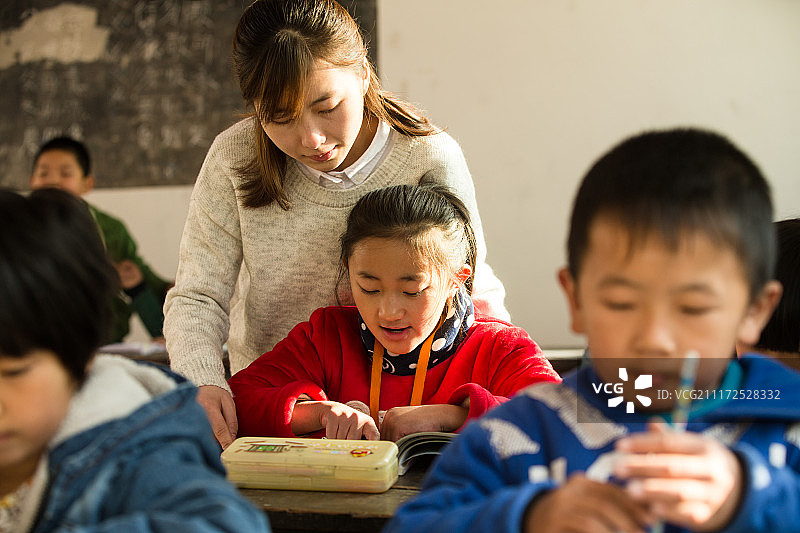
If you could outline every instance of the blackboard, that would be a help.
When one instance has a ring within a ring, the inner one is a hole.
[[[249,0],[75,0],[67,2],[56,0],[1,0],[0,5],[0,186],[26,190],[33,158],[41,142],[65,133],[85,142],[91,152],[97,187],[176,185],[193,183],[207,150],[216,134],[237,120],[245,108],[230,69],[230,43],[238,20]],[[369,44],[371,60],[375,61],[375,0],[342,1],[359,22]]]

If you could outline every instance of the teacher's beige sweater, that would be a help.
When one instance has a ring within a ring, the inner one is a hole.
[[[289,158],[284,186],[293,207],[285,211],[274,203],[258,208],[244,208],[237,199],[243,176],[236,171],[254,158],[255,142],[253,119],[244,119],[218,135],[209,150],[196,181],[181,242],[176,282],[166,298],[164,331],[172,368],[199,385],[216,385],[229,391],[223,371],[223,345],[227,342],[231,373],[236,373],[284,338],[293,326],[308,319],[314,309],[336,303],[335,286],[338,273],[339,240],[351,207],[367,192],[394,184],[417,184],[423,176],[445,184],[458,194],[470,211],[478,245],[478,257],[473,294],[478,309],[501,318],[509,319],[503,303],[505,290],[485,261],[486,249],[470,173],[459,146],[445,131],[426,137],[398,136],[381,163],[362,184],[342,190],[324,188],[305,177],[295,161]]]

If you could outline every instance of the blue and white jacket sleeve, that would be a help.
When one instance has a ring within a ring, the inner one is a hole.
[[[519,533],[526,510],[533,499],[544,491],[554,487],[553,482],[533,483],[528,481],[526,472],[513,472],[504,461],[503,451],[494,448],[491,441],[493,432],[486,428],[490,425],[508,425],[507,430],[520,431],[517,427],[503,420],[494,418],[484,418],[469,425],[461,435],[451,443],[431,468],[419,495],[402,506],[384,530],[384,533],[407,532],[437,532],[444,531],[510,533]],[[530,451],[536,451],[535,442],[525,439],[532,444]],[[521,450],[513,450],[514,455],[519,455]],[[527,460],[535,458],[528,455]]]
[[[740,442],[733,448],[743,468],[744,480],[743,496],[737,512],[730,524],[722,530],[726,533],[741,533],[757,531],[766,531],[773,533],[797,531],[800,523],[800,450],[793,446],[788,447],[787,464],[772,464],[765,454],[749,444]]]

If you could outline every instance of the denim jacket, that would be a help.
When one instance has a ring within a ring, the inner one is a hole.
[[[31,531],[35,533],[59,531],[84,532],[148,532],[152,531],[187,532],[269,532],[265,514],[247,502],[225,478],[218,447],[203,410],[195,400],[196,388],[186,380],[168,371],[116,357],[100,356],[95,360],[88,380],[76,395],[46,458],[46,477],[37,501],[41,501]]]

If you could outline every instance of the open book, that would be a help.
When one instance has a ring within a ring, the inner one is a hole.
[[[425,459],[430,460],[440,453],[443,447],[456,437],[456,433],[438,432],[421,432],[407,435],[403,437],[396,442],[398,449],[398,475],[402,475],[406,473],[412,464]]]

